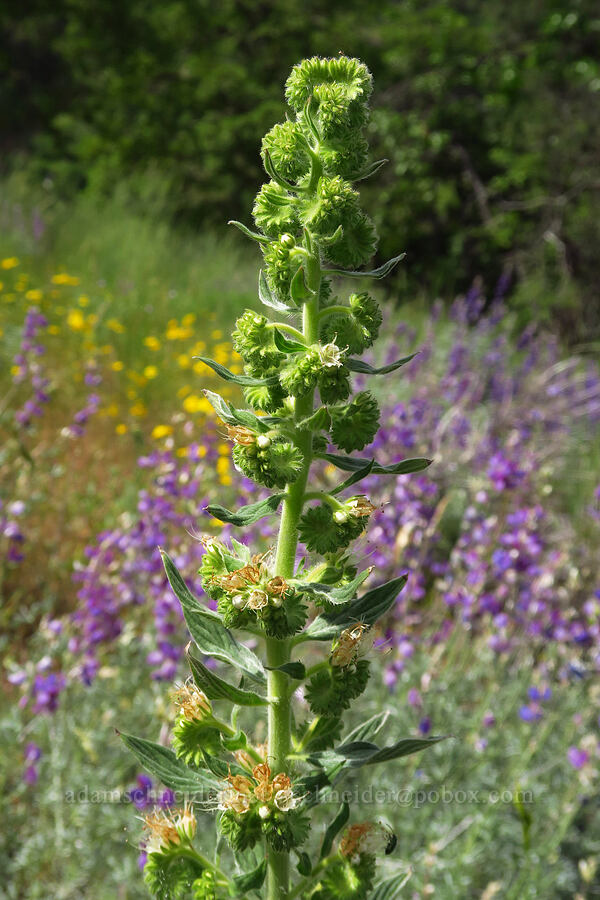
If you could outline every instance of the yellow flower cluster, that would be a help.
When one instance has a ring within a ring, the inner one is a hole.
[[[201,427],[210,419],[218,426],[212,406],[202,392],[202,387],[216,377],[197,357],[208,356],[235,372],[242,372],[241,362],[221,329],[215,326],[216,313],[212,311],[205,314],[187,313],[162,323],[153,317],[151,331],[140,334],[139,319],[131,320],[123,309],[115,316],[117,296],[101,285],[82,293],[81,277],[59,267],[45,283],[25,273],[22,260],[15,256],[0,257],[0,303],[13,304],[15,325],[23,321],[21,303],[38,306],[49,321],[45,335],[59,340],[47,342],[47,362],[53,369],[55,380],[68,386],[74,409],[84,403],[84,393],[89,390],[84,377],[89,364],[102,376],[102,404],[97,417],[110,423],[111,433],[121,436],[133,435],[157,442],[167,441],[179,458],[188,455],[188,442],[198,440],[187,422]],[[228,444],[223,442],[218,448],[216,475],[222,485],[233,483]],[[217,390],[226,397],[236,399],[235,388],[220,384]]]

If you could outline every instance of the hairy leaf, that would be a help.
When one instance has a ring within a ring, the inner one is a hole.
[[[298,341],[287,338],[276,328],[273,331],[273,335],[274,343],[277,349],[284,353],[289,354],[306,351],[307,347]]]
[[[295,312],[294,308],[287,305],[276,298],[271,291],[265,276],[263,270],[260,270],[259,275],[258,288],[259,298],[264,305],[273,309],[279,312]]]
[[[237,641],[231,633],[222,623],[220,616],[206,607],[201,605],[191,593],[173,562],[165,552],[160,550],[168,579],[174,592],[180,601],[188,629],[200,651],[205,655],[214,657],[230,664],[244,672],[253,680],[261,682],[266,681],[263,667],[257,656],[245,646]]]
[[[246,526],[252,524],[261,519],[276,512],[285,495],[282,491],[263,500],[242,507],[235,511],[231,511],[217,504],[211,504],[206,507],[206,511],[212,516],[220,521],[239,526]]]
[[[429,747],[449,737],[444,735],[425,738],[410,738],[402,739],[387,747],[380,748],[374,743],[367,741],[353,741],[342,745],[332,750],[319,751],[310,755],[309,762],[326,766],[342,763],[352,768],[357,768],[411,755]]]
[[[397,900],[400,896],[402,890],[409,880],[412,874],[410,870],[407,872],[403,872],[375,885],[373,892],[370,897],[370,900]]]
[[[390,364],[375,368],[362,360],[353,358],[346,359],[345,363],[350,370],[359,373],[374,375],[387,374],[392,372],[411,361],[417,354],[413,353]]]
[[[233,373],[219,363],[209,358],[203,357],[193,357],[194,360],[200,361],[208,366],[218,375],[224,380],[233,383],[246,387],[269,386],[276,384],[279,378],[276,375],[261,379],[250,376]]]
[[[246,226],[242,223],[238,221],[234,220],[229,220],[227,224],[233,225],[237,228],[244,234],[248,237],[257,242],[262,243],[268,243],[269,239],[264,235],[256,233],[252,231]]]
[[[324,453],[319,454],[319,458],[324,459],[343,471],[358,473],[368,465],[372,461],[373,465],[368,474],[389,475],[397,475],[414,473],[426,469],[433,460],[425,458],[410,458],[387,465],[380,464],[373,460],[337,454]]]
[[[267,698],[256,693],[236,687],[218,676],[212,670],[207,667],[193,654],[188,645],[187,652],[187,657],[194,680],[196,684],[210,700],[216,700],[225,699],[239,706],[254,706],[269,705]]]
[[[202,794],[208,790],[220,789],[219,783],[204,772],[191,770],[183,761],[178,759],[172,750],[156,743],[124,733],[119,733],[126,746],[132,751],[142,766],[169,788],[175,791],[193,794]]]
[[[323,270],[324,274],[360,278],[368,278],[383,279],[394,269],[399,262],[405,258],[406,254],[402,253],[388,261],[376,269],[368,271],[353,271],[333,269],[327,270]]]
[[[265,857],[254,870],[239,876],[235,876],[233,880],[238,896],[250,891],[257,890],[261,887],[265,879],[267,870],[267,861]]]
[[[348,821],[350,813],[350,806],[345,800],[341,805],[335,817],[326,830],[322,844],[319,857],[321,859],[329,855],[332,848],[334,839]]]
[[[282,671],[291,678],[301,680],[305,677],[306,672],[304,664],[296,661],[282,664],[281,666],[273,667],[266,666],[264,667],[270,671]]]

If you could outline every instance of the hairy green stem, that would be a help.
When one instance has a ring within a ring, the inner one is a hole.
[[[268,762],[274,772],[285,771],[291,743],[291,699],[288,687],[288,676],[276,668],[290,661],[290,639],[266,638],[267,663],[270,668],[268,674],[268,698],[270,702],[268,713]],[[312,460],[312,431],[306,430],[297,432],[295,441],[304,458],[303,467],[296,481],[287,486],[278,536],[275,564],[275,573],[285,578],[292,578],[294,574],[299,520],[303,510],[305,491]],[[320,265],[318,257],[312,256],[307,265],[307,282],[315,297],[303,306],[303,336],[308,345],[318,340],[318,296],[320,285]],[[289,894],[289,853],[268,850],[268,861],[267,900],[284,900]],[[294,418],[297,423],[312,413],[314,405],[312,392],[296,401]]]

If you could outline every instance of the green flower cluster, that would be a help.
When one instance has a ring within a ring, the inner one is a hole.
[[[199,572],[204,590],[217,604],[225,626],[229,628],[247,628],[259,624],[267,636],[281,638],[290,636],[301,630],[306,620],[307,610],[302,601],[304,597],[279,576],[273,576],[262,556],[245,555],[243,559],[232,556],[221,542],[211,541],[207,546]]]
[[[246,371],[252,375],[260,376],[277,368],[285,357],[275,346],[273,338],[273,332],[266,317],[251,310],[246,310],[244,314],[237,320],[235,329],[232,335],[233,346],[236,352],[240,354],[246,364]]]
[[[286,86],[286,98],[296,117],[273,127],[263,140],[262,153],[265,167],[273,180],[262,187],[255,201],[253,213],[256,226],[271,240],[263,246],[266,276],[272,290],[281,301],[289,303],[291,282],[304,261],[300,245],[303,229],[308,229],[323,255],[332,264],[347,268],[356,268],[365,264],[375,251],[377,240],[374,224],[361,208],[358,193],[351,183],[364,175],[368,149],[363,130],[368,120],[368,102],[372,88],[372,80],[367,68],[356,60],[341,57],[337,59],[312,58],[293,68]]]
[[[300,518],[299,527],[300,538],[309,550],[323,555],[332,553],[347,546],[363,533],[374,506],[363,496],[357,496],[337,504],[335,508],[326,502],[307,509]]]
[[[368,293],[364,292],[359,294],[350,294],[347,311],[338,311],[327,316],[321,327],[321,340],[325,342],[334,341],[342,347],[347,348],[350,354],[360,354],[374,343],[378,335],[382,320],[381,312],[377,303]]]
[[[233,455],[234,465],[247,477],[267,487],[283,487],[295,481],[302,468],[304,457],[298,447],[277,431],[260,433],[244,426],[229,427],[229,435],[234,442]]]

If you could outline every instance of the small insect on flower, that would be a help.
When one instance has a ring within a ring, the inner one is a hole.
[[[196,687],[196,685],[189,681],[184,684],[176,688],[172,693],[171,698],[178,711],[181,718],[190,721],[194,721],[201,720],[211,714],[212,710],[210,702],[204,693]]]
[[[362,623],[358,623],[350,628],[344,630],[340,635],[333,647],[330,657],[331,666],[344,668],[352,664],[361,656],[365,655],[372,647],[372,640],[365,639],[369,631],[369,627]]]
[[[357,518],[368,517],[377,508],[368,499],[365,495],[359,495],[361,496],[353,497],[346,501],[345,506],[348,508],[349,514]]]
[[[253,446],[257,441],[257,436],[252,430],[243,426],[227,426],[227,430],[229,438],[239,445],[244,446]]]
[[[391,828],[380,822],[368,822],[351,826],[345,834],[340,843],[340,854],[355,863],[359,863],[361,854],[375,856],[383,854],[388,855],[396,848],[397,838]]]

